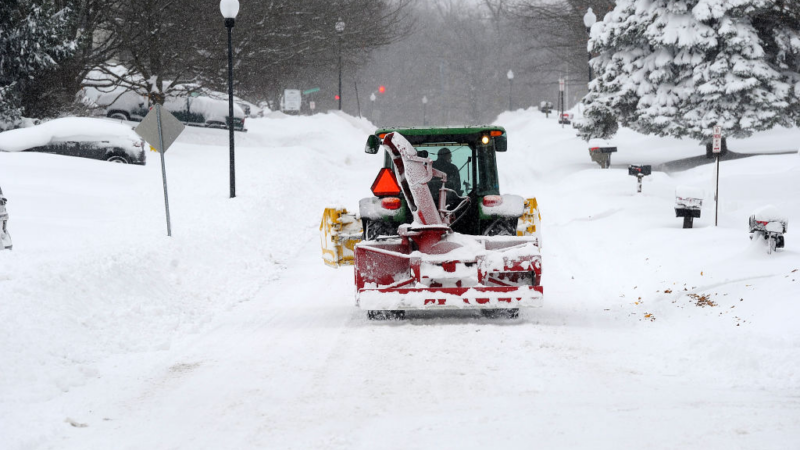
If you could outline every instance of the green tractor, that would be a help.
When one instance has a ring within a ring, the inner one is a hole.
[[[438,201],[440,191],[444,192],[439,210],[448,215],[449,225],[453,232],[473,236],[536,236],[536,247],[540,246],[540,216],[536,199],[500,193],[496,160],[497,153],[507,151],[507,134],[502,126],[475,126],[471,127],[437,127],[383,128],[368,137],[364,152],[377,155],[385,135],[393,133],[401,134],[416,150],[417,157],[430,163],[433,169],[446,174],[446,181],[434,176],[427,183],[432,195]],[[384,238],[397,237],[399,227],[414,220],[409,203],[398,182],[391,156],[387,151],[383,158],[383,165],[372,185],[373,197],[361,199],[358,214],[348,213],[347,209],[329,208],[325,210],[320,228],[324,263],[334,267],[353,264],[355,245],[362,241],[373,241]]]

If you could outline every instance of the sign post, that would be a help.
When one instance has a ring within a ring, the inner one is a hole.
[[[715,197],[715,227],[718,226],[719,186],[719,178],[720,156],[722,148],[722,130],[721,126],[714,126],[713,131],[713,138],[712,151],[716,158]]]
[[[565,106],[564,91],[565,93],[565,81],[562,77],[559,80],[559,113],[558,118],[563,128],[564,126],[563,121],[563,117]]]
[[[142,121],[134,130],[140,136],[149,143],[157,143],[157,148],[161,157],[161,164],[168,236],[171,236],[171,225],[169,209],[166,173],[164,155],[167,149],[170,147],[185,128],[183,124],[169,112],[162,109],[161,104],[156,104],[150,111]],[[152,148],[155,145],[150,144]]]

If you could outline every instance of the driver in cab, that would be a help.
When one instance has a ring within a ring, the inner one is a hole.
[[[439,150],[437,154],[437,160],[432,163],[433,168],[445,173],[447,177],[447,181],[445,187],[454,190],[458,196],[462,195],[460,175],[457,167],[452,162],[452,158],[451,151],[445,147]],[[439,183],[430,183],[430,187],[434,197],[438,202],[438,191],[441,184],[441,180],[435,179]],[[449,204],[456,200],[452,193],[448,193],[447,203]]]

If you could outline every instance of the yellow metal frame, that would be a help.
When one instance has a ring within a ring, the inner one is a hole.
[[[525,201],[524,211],[519,219],[517,229],[517,236],[537,236],[538,238],[539,247],[541,247],[541,238],[540,234],[541,230],[541,216],[536,198],[530,198]]]
[[[346,209],[326,208],[323,213],[320,228],[320,235],[323,261],[327,266],[336,267],[354,264],[354,248],[361,240],[362,232],[361,225],[354,214],[349,214]]]

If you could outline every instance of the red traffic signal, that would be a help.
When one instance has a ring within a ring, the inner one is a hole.
[[[378,92],[382,94],[386,92],[386,89],[384,85],[380,85],[378,89]]]
[[[335,95],[335,100],[339,100],[340,98],[340,96],[339,95]]]

